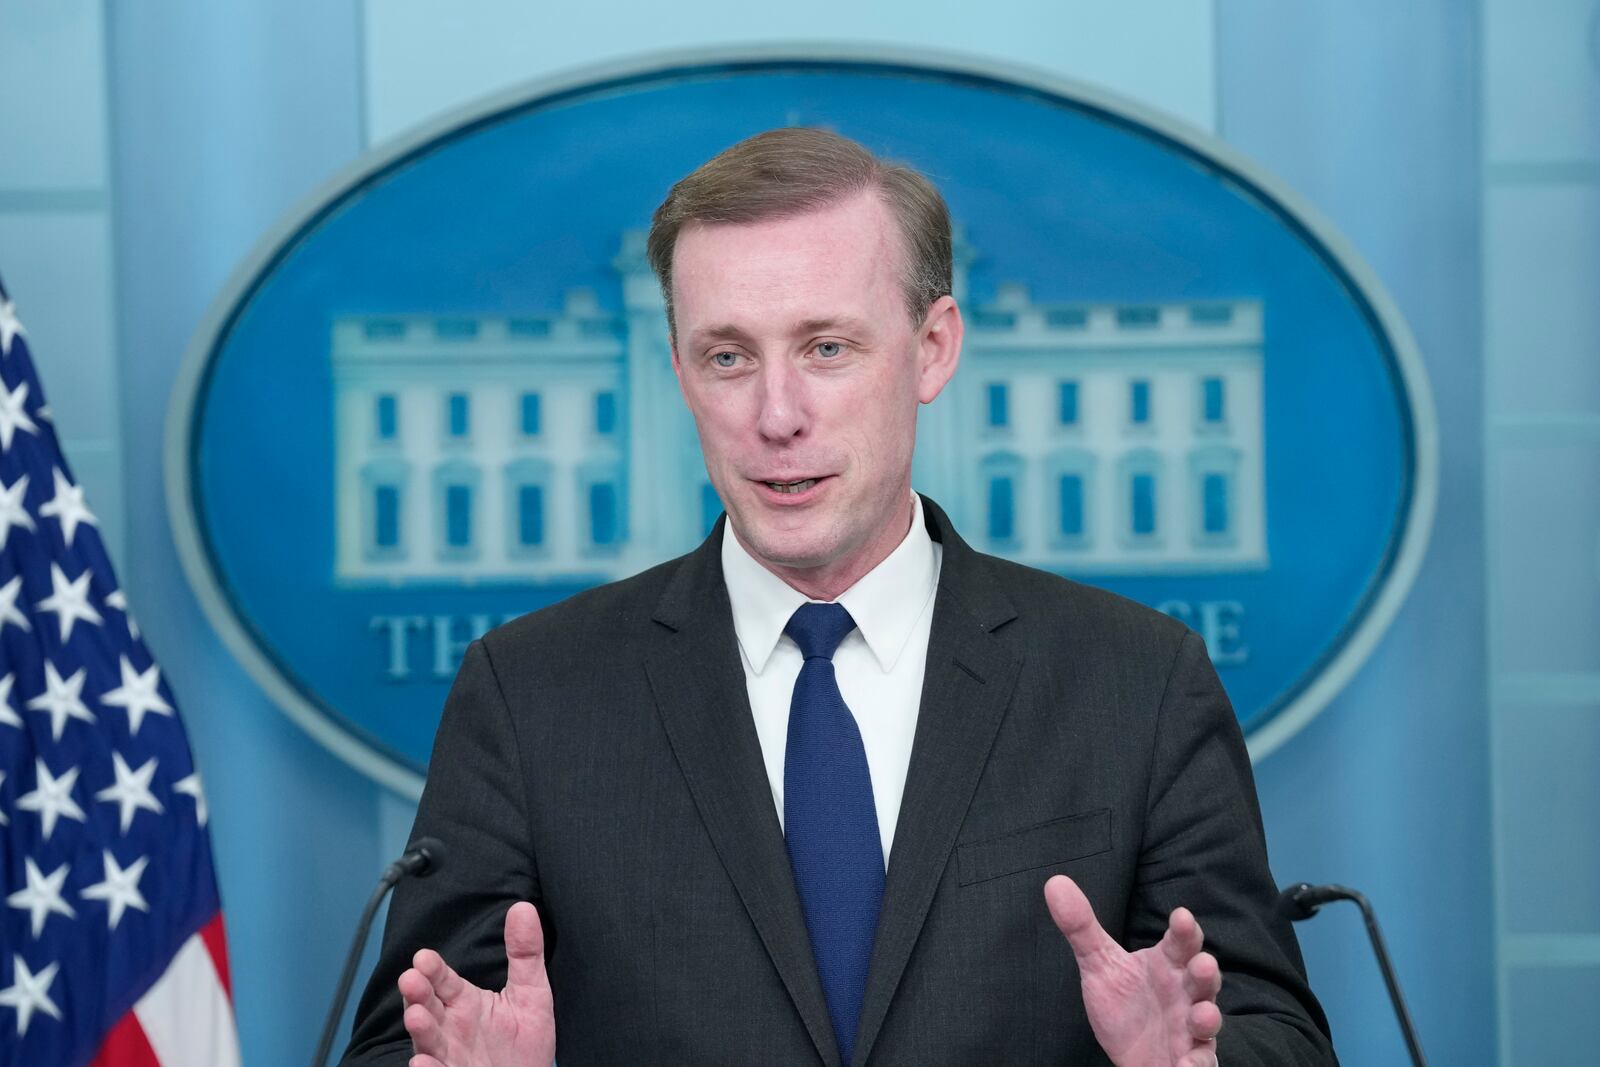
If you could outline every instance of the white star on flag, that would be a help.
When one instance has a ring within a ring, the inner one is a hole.
[[[41,816],[44,840],[48,842],[59,818],[64,816],[82,822],[86,822],[86,816],[71,795],[79,773],[79,768],[73,767],[57,778],[52,775],[42,758],[36,758],[36,790],[17,798],[16,807],[20,810],[34,811]]]
[[[140,630],[135,620],[128,611],[126,597],[122,589],[117,589],[108,594],[104,599],[106,606],[123,613],[131,637],[137,641],[140,636]]]
[[[42,874],[31,856],[25,858],[26,887],[7,896],[7,904],[12,907],[29,911],[32,935],[35,939],[39,937],[49,914],[56,913],[69,918],[76,918],[75,910],[61,896],[61,889],[69,872],[69,864],[64,863],[48,876]]]
[[[113,750],[115,783],[96,793],[96,799],[120,804],[121,833],[126,834],[138,809],[144,809],[159,815],[164,812],[164,808],[148,789],[157,766],[157,760],[154,756],[136,771],[130,770],[121,753]]]
[[[196,816],[199,826],[205,827],[208,820],[208,808],[201,777],[197,770],[186,777],[176,782],[172,787],[174,792],[191,796],[194,800],[196,809]]]
[[[12,343],[15,336],[26,333],[16,314],[14,302],[0,297],[0,355],[9,356]]]
[[[84,523],[97,526],[97,519],[84,503],[84,490],[70,481],[58,466],[53,471],[55,495],[51,500],[40,506],[39,513],[42,517],[56,517],[61,524],[66,545],[70,550],[79,524]]]
[[[93,572],[86,567],[78,578],[69,582],[59,564],[51,562],[52,595],[36,603],[35,612],[49,611],[58,613],[61,641],[68,642],[76,620],[80,619],[97,624],[103,623],[100,614],[88,601],[89,585]]]
[[[0,862],[0,1067],[121,1061],[130,1045],[153,1064],[235,1064],[240,1056],[206,808],[176,698],[139,636],[93,505],[91,477],[78,484],[59,438],[31,346],[0,284]]]
[[[137,735],[145,715],[151,713],[171,716],[174,710],[159,693],[160,673],[158,666],[153,664],[142,673],[135,670],[130,660],[125,656],[120,656],[120,666],[122,685],[103,694],[100,699],[102,704],[124,708],[128,715],[131,735]]]
[[[48,996],[48,990],[57,973],[59,965],[53,962],[36,974],[32,973],[21,955],[13,954],[14,966],[13,985],[0,991],[0,1005],[14,1008],[17,1012],[17,1028],[19,1036],[25,1035],[34,1011],[39,1010],[57,1020],[62,1018],[60,1010]]]
[[[16,608],[16,602],[21,592],[23,577],[20,573],[0,587],[0,632],[3,632],[4,626],[9,623],[16,625],[25,631],[31,631],[31,625],[26,617]]]
[[[26,707],[30,710],[49,712],[51,719],[52,740],[60,742],[68,717],[93,724],[96,720],[81,699],[81,694],[87,671],[82,667],[69,678],[63,680],[58,672],[53,661],[45,660],[46,692],[27,701]]]
[[[27,474],[21,474],[15,482],[0,489],[0,549],[4,548],[9,537],[10,530],[13,526],[31,531],[36,529],[33,519],[25,504],[24,499],[29,481]]]
[[[0,725],[8,725],[22,728],[24,724],[21,718],[11,706],[11,695],[16,676],[12,673],[7,673],[0,681]]]
[[[0,386],[0,450],[9,450],[14,436],[19,430],[37,435],[38,428],[24,408],[29,389],[29,384],[25,381],[20,383],[15,390],[7,390]]]
[[[111,850],[103,850],[105,878],[102,882],[86,887],[80,894],[82,898],[107,901],[109,909],[108,916],[109,928],[115,930],[126,909],[131,907],[148,913],[150,907],[137,886],[148,863],[148,856],[143,856],[125,869],[118,864]]]

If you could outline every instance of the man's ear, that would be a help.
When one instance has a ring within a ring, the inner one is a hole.
[[[941,297],[931,305],[918,332],[918,400],[924,404],[932,403],[954,374],[959,363],[964,332],[964,324],[958,307],[952,296],[946,295]]]

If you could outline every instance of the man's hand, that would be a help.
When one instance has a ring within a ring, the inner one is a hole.
[[[398,985],[405,1004],[404,1021],[415,1051],[408,1067],[550,1067],[554,1060],[555,1034],[552,995],[545,968],[542,928],[534,905],[522,901],[512,906],[506,917],[504,938],[508,962],[507,984],[499,994],[480,989],[463,979],[431,948],[417,951],[412,966],[399,977]]]
[[[1173,911],[1166,933],[1158,944],[1132,953],[1125,951],[1099,924],[1086,897],[1072,879],[1059,875],[1047,880],[1044,893],[1052,918],[1071,946],[1079,966],[1084,1006],[1098,1042],[1117,1067],[1217,1067],[1215,1038],[1223,1022],[1216,1000],[1223,980],[1215,957],[1201,950],[1204,938],[1195,917],[1184,907]]]

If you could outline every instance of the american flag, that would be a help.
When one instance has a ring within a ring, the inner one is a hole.
[[[220,907],[212,861],[204,793],[172,695],[129,613],[92,513],[63,456],[15,308],[0,284],[0,899],[0,1067],[229,1067],[239,1062]]]

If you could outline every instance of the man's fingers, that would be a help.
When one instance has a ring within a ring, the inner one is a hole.
[[[1091,904],[1076,883],[1066,876],[1058,874],[1047,881],[1044,890],[1046,900],[1052,919],[1068,941],[1081,968],[1096,959],[1119,954],[1123,951],[1097,921]]]
[[[1220,966],[1210,953],[1202,951],[1196,954],[1190,961],[1185,970],[1184,981],[1185,991],[1193,1001],[1214,1001],[1220,992],[1222,981]]]
[[[408,1062],[408,1067],[446,1067],[446,1065],[434,1057],[429,1055],[415,1055]]]
[[[403,1022],[413,1045],[413,1052],[425,1056],[441,1056],[446,1051],[444,1047],[445,1040],[441,1023],[426,1008],[418,1004],[413,1004],[404,1009]]]
[[[1219,1062],[1216,1053],[1212,1050],[1207,1049],[1191,1051],[1178,1061],[1177,1067],[1218,1067]]]
[[[437,1017],[442,1013],[443,1006],[434,992],[432,984],[414,967],[402,973],[397,982],[398,987],[406,1007],[415,1004],[420,1005],[431,1014]]]
[[[548,988],[548,979],[545,967],[542,927],[535,907],[529,902],[518,902],[507,913],[504,938],[508,962],[507,987],[519,986],[534,988]]]
[[[1222,1027],[1223,1021],[1220,1009],[1213,1001],[1201,1001],[1190,1006],[1187,1019],[1190,1036],[1195,1040],[1208,1042],[1215,1040]]]
[[[1203,947],[1203,933],[1197,921],[1187,908],[1179,907],[1172,912],[1167,930],[1160,942],[1161,951],[1170,962],[1179,967],[1185,967]]]
[[[466,991],[474,988],[447,964],[438,953],[430,949],[421,949],[413,957],[413,966],[431,985],[435,994],[444,1005],[448,1006]]]

